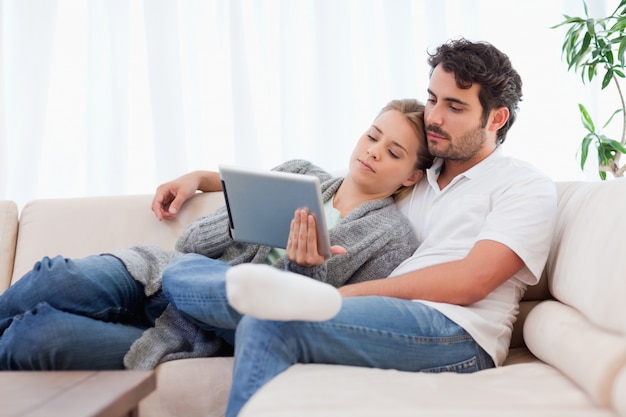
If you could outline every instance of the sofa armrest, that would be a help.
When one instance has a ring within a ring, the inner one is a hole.
[[[10,285],[15,256],[15,251],[18,229],[18,211],[16,203],[9,201],[0,201],[0,294]]]
[[[576,309],[555,300],[548,300],[539,304],[529,313],[524,326],[524,338],[529,349],[537,358],[559,370],[585,391],[595,403],[603,407],[612,407],[611,392],[618,373],[622,370],[626,370],[626,337],[595,325]]]

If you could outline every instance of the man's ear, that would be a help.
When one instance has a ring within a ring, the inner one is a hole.
[[[506,107],[502,107],[492,110],[491,116],[491,120],[489,121],[488,130],[495,131],[497,132],[501,127],[505,125],[508,120],[509,116],[509,109]]]
[[[424,175],[424,171],[422,170],[415,170],[411,175],[410,177],[405,180],[402,184],[402,185],[407,187],[416,184]]]

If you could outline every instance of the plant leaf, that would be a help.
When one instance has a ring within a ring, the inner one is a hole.
[[[607,146],[615,151],[619,152],[623,154],[626,154],[626,147],[625,147],[619,142],[615,140],[609,139],[608,138],[604,140],[604,142]]]
[[[609,29],[609,32],[613,33],[615,32],[619,32],[620,30],[624,30],[626,27],[626,20],[618,19],[614,25]]]
[[[567,15],[562,16],[566,19],[560,23],[550,27],[552,29],[559,28],[559,27],[575,23],[584,23],[585,21],[586,20],[579,17],[571,17]]]
[[[594,19],[589,18],[585,20],[585,25],[590,36],[595,36],[596,32],[595,31],[595,23]]]
[[[607,147],[604,143],[600,142],[597,149],[598,153],[598,159],[600,164],[604,165],[608,165],[611,158],[610,148],[607,148]]]
[[[609,68],[603,79],[601,89],[603,89],[607,87],[610,83],[612,79],[613,75],[613,71],[612,68]]]
[[[613,54],[611,50],[608,50],[605,56],[606,60],[611,68],[614,64],[614,61]]]
[[[622,64],[623,66],[624,60],[624,53],[626,49],[626,36],[623,36],[621,39],[618,50],[618,58]],[[623,20],[624,25],[626,25],[626,19]]]
[[[595,133],[595,127],[592,119],[584,105],[579,103],[579,111],[581,115],[581,119],[584,127],[591,133]]]
[[[618,114],[618,113],[622,113],[623,109],[619,108],[621,109],[616,109],[612,114],[607,121],[603,126],[603,129],[607,127],[610,123],[614,116]]]
[[[591,134],[589,134],[582,139],[581,145],[580,166],[581,170],[584,170],[584,167],[588,156],[589,148],[593,138]]]
[[[588,81],[591,82],[596,73],[594,64],[590,65],[589,65],[587,73],[588,77]],[[583,74],[583,83],[584,81],[584,72]]]

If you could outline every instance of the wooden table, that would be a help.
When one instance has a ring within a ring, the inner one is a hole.
[[[136,416],[138,403],[156,388],[156,377],[153,371],[77,371],[25,372],[3,371],[0,375],[0,417],[111,417]]]

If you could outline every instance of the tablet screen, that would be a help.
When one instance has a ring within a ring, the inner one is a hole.
[[[230,220],[230,232],[234,240],[280,248],[286,248],[291,222],[296,209],[305,208],[316,217],[319,253],[330,258],[330,244],[321,194],[319,179],[314,176],[266,170],[262,170],[225,165],[220,165],[219,170]]]

